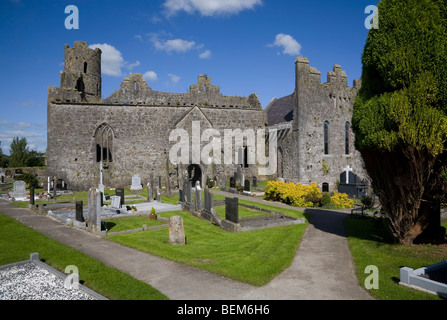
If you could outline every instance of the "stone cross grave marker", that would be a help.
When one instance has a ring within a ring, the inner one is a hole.
[[[349,173],[353,171],[353,169],[348,165],[345,169],[344,167],[345,178],[346,176],[345,181],[346,182],[344,183],[349,184]]]
[[[154,201],[153,190],[150,182],[147,183],[148,198],[148,202],[152,202]]]
[[[101,205],[102,195],[100,191],[97,188],[91,187],[88,193],[88,228],[90,232],[97,234],[101,233],[101,219],[102,209]]]
[[[243,185],[244,181],[243,180],[242,168],[239,166],[237,167],[236,178],[236,183],[240,183],[238,184]]]
[[[200,186],[200,182],[198,181],[196,181],[195,194],[195,210],[200,212],[202,209],[201,192],[202,190]]]
[[[226,196],[225,201],[225,219],[234,223],[239,223],[238,204],[238,198],[227,198]]]

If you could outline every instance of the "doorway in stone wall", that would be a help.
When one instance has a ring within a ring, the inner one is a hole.
[[[192,164],[188,166],[187,169],[189,180],[194,188],[196,181],[199,181],[202,188],[202,170],[200,166],[196,164]]]

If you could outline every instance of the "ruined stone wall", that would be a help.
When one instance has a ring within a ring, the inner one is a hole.
[[[261,105],[256,94],[253,94],[248,97],[232,96],[225,96],[219,92],[219,87],[215,85],[211,85],[211,79],[203,75],[198,75],[198,83],[190,86],[190,90],[186,93],[173,93],[154,91],[149,87],[144,79],[142,74],[131,74],[121,82],[120,89],[115,92],[104,100],[109,103],[122,103],[138,105],[144,104],[151,105],[182,106],[192,106],[196,105],[206,107],[236,108],[251,109],[261,109]]]
[[[257,129],[266,123],[265,114],[261,109],[232,109],[211,107],[171,106],[132,106],[124,104],[105,104],[57,103],[48,101],[48,124],[47,167],[49,174],[64,179],[72,188],[85,190],[99,183],[99,164],[96,158],[95,132],[101,124],[107,124],[113,131],[112,162],[104,163],[103,179],[106,188],[127,187],[131,185],[132,175],[139,174],[145,186],[152,174],[153,177],[162,176],[162,185],[167,187],[168,177],[170,187],[175,188],[187,165],[174,165],[168,162],[169,150],[175,143],[169,141],[169,133],[176,128],[183,128],[189,133],[190,143],[192,138],[191,127],[193,121],[200,121],[201,132],[209,127],[220,130],[223,144],[225,129],[239,128],[243,130],[249,128]],[[207,176],[230,177],[236,169],[236,165],[206,165],[202,163],[202,186]],[[244,174],[249,177],[256,173],[255,165],[244,169]],[[203,142],[200,149],[207,143]]]

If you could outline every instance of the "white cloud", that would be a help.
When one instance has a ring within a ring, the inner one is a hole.
[[[137,60],[135,63],[125,63],[125,65],[126,69],[131,70],[136,67],[140,66],[141,62],[140,64],[140,61]]]
[[[168,17],[174,15],[180,11],[184,11],[191,14],[197,11],[203,16],[226,15],[236,14],[244,10],[251,9],[258,5],[262,5],[262,0],[166,0],[163,5],[165,8],[165,12]]]
[[[4,121],[0,121],[0,127],[2,126],[10,128],[17,130],[19,130],[31,127],[32,126],[31,123],[23,122],[13,123],[8,121],[2,120]]]
[[[281,47],[283,48],[282,53],[284,54],[293,55],[298,55],[300,54],[301,46],[292,36],[285,34],[281,33],[276,35],[275,42],[269,46],[274,46]]]
[[[170,78],[171,83],[173,84],[177,84],[181,78],[179,78],[181,77],[173,74],[168,74],[168,75]]]
[[[124,67],[125,63],[124,59],[122,56],[121,52],[114,47],[106,43],[102,44],[93,44],[88,47],[92,49],[98,48],[102,51],[101,60],[101,65],[102,73],[106,75],[113,76],[122,76],[121,68]]]
[[[151,81],[149,82],[154,82],[158,80],[158,75],[153,71],[147,71],[147,72],[143,74],[143,78],[146,80]]]
[[[154,38],[153,43],[156,49],[165,51],[169,53],[174,52],[186,52],[194,48],[195,48],[196,44],[194,41],[189,41],[181,39],[165,40],[161,40]]]
[[[211,56],[211,52],[210,50],[206,50],[198,56],[200,57],[198,58],[203,59],[209,59]]]
[[[88,47],[92,49],[99,48],[102,52],[101,59],[101,66],[102,74],[118,77],[123,76],[122,68],[124,67],[129,70],[131,70],[135,67],[139,66],[141,62],[137,61],[134,63],[130,63],[125,61],[120,51],[111,45],[106,43],[102,44],[93,44]]]

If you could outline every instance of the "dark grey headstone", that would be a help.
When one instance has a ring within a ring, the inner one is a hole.
[[[255,176],[253,176],[253,181],[252,186],[253,188],[257,188],[257,177]]]
[[[234,177],[230,177],[230,188],[236,188],[236,181]]]
[[[250,181],[247,179],[245,179],[244,184],[244,191],[250,191]]]
[[[33,186],[31,186],[30,189],[30,204],[33,205],[35,204],[35,191]]]
[[[120,196],[121,198],[121,206],[123,206],[125,202],[124,199],[124,188],[116,188],[115,190],[115,194],[116,196]]]
[[[76,215],[75,217],[76,221],[82,222],[86,222],[85,221],[83,214],[83,201],[76,201]]]
[[[230,221],[234,223],[239,223],[238,206],[238,198],[225,198],[225,219]]]
[[[183,190],[181,189],[179,189],[179,202],[182,203],[184,202],[184,197]]]

